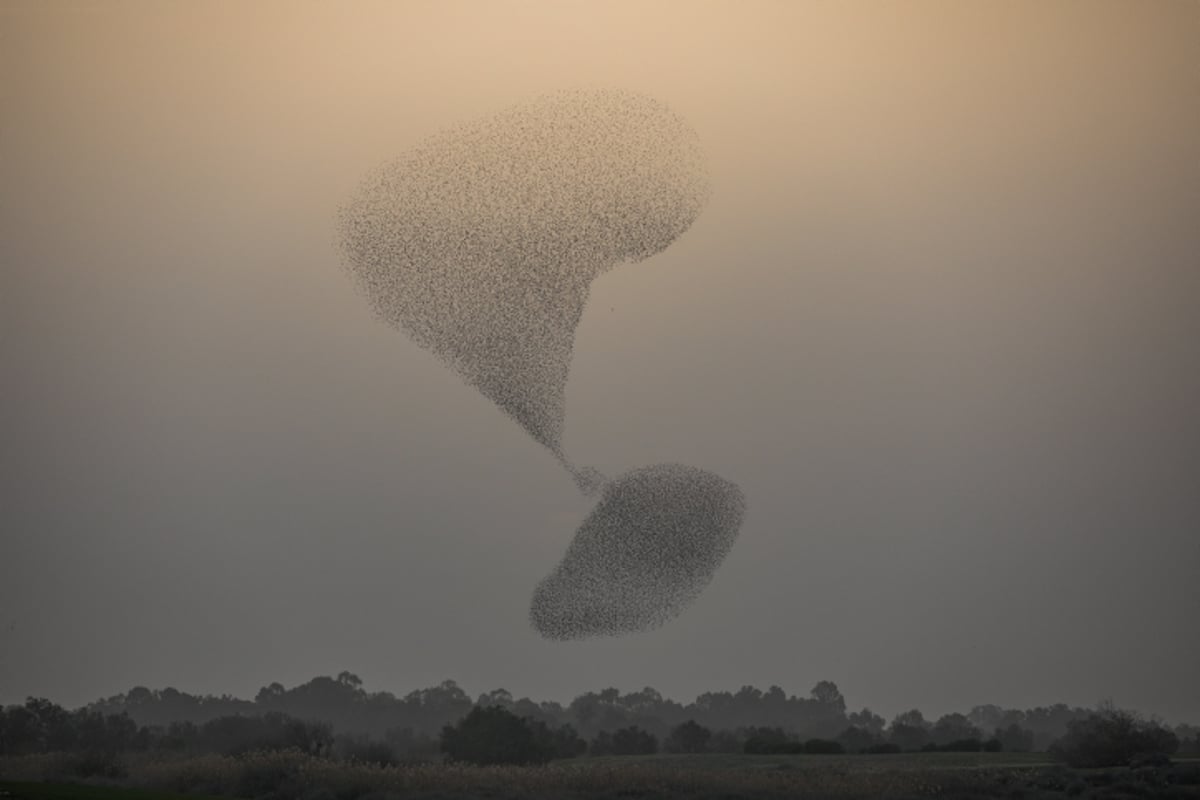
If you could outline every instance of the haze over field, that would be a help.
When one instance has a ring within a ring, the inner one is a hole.
[[[943,3],[525,3],[197,4],[8,2],[0,6],[0,487],[0,705],[42,695],[71,707],[139,685],[250,696],[269,680],[292,684],[351,665],[368,684],[404,691],[453,677],[473,694],[492,688],[561,701],[598,686],[653,687],[676,699],[741,684],[803,686],[833,676],[850,697],[888,717],[915,706],[932,716],[989,702],[1011,707],[1112,700],[1177,722],[1200,719],[1200,583],[1200,313],[1200,6],[1190,2]],[[685,614],[653,633],[578,643],[545,642],[528,624],[529,590],[554,567],[590,506],[549,454],[433,357],[370,316],[340,265],[335,216],[365,173],[439,131],[551,91],[617,88],[659,99],[690,122],[705,149],[712,196],[691,228],[662,253],[597,278],[575,337],[563,441],[574,459],[610,475],[661,461],[703,465],[742,487],[750,513],[714,582]]]

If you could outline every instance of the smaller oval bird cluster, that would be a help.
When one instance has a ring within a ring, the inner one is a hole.
[[[534,592],[530,616],[534,627],[546,638],[563,640],[643,631],[657,627],[682,611],[699,596],[734,543],[745,512],[745,500],[738,486],[708,471],[679,464],[661,464],[630,471],[606,483],[600,501],[579,528],[562,561]]]

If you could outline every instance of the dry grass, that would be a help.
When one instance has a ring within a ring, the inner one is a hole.
[[[755,798],[857,800],[864,798],[1062,798],[1069,783],[1080,779],[1065,768],[1048,766],[1043,757],[996,754],[930,754],[887,756],[751,756],[731,755],[583,758],[537,767],[484,767],[437,763],[386,767],[333,761],[296,752],[265,752],[236,757],[215,755],[179,757],[141,755],[124,758],[121,785],[174,792],[258,798],[309,800],[388,800],[392,798],[489,798],[493,800],[591,800],[689,797],[731,800]],[[0,759],[0,780],[62,780],[70,777],[71,762],[60,755]]]

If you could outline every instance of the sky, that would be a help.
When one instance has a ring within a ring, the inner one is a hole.
[[[0,704],[40,695],[73,706],[139,686],[252,696],[258,687],[351,669],[371,688],[403,692],[453,678],[473,694],[495,688],[564,702],[584,690],[652,686],[674,699],[750,684],[804,694],[820,679],[835,680],[853,708],[940,714],[990,702],[1009,707],[1112,701],[1177,722],[1200,721],[1200,156],[1200,6],[1193,2],[947,2],[786,2],[0,3]],[[738,540],[708,589],[683,615],[651,633],[567,643],[542,640],[527,622],[531,590],[554,567],[593,503],[520,427],[433,357],[374,317],[340,262],[336,213],[369,171],[440,131],[560,89],[636,91],[662,101],[693,125],[707,154],[711,199],[690,230],[661,254],[599,277],[576,335],[563,443],[574,461],[610,475],[659,462],[689,463],[738,483],[749,508]]]

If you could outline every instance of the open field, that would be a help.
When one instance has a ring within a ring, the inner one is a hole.
[[[104,786],[48,782],[0,782],[0,800],[210,800],[199,795],[130,788],[117,786]]]
[[[1055,762],[1045,753],[932,752],[871,755],[823,755],[801,754],[753,755],[739,753],[686,755],[661,754],[642,756],[613,756],[587,757],[555,762],[559,765],[587,764],[602,767],[618,765],[706,771],[804,769],[814,770],[850,768],[867,771],[893,771],[995,768],[1014,768],[1052,766]]]
[[[871,798],[1010,798],[1014,800],[1049,800],[1053,798],[1200,798],[1200,762],[1179,762],[1169,769],[1073,771],[1051,763],[1043,754],[943,753],[854,756],[705,754],[582,758],[556,762],[544,767],[480,767],[445,764],[417,764],[389,767],[337,762],[292,752],[254,754],[242,757],[206,756],[168,758],[131,758],[122,763],[122,778],[88,779],[89,786],[67,786],[69,762],[44,756],[0,759],[0,791],[7,791],[13,800],[177,800],[182,796],[231,796],[272,800],[374,800],[476,798],[492,800],[599,800],[637,798],[704,798],[708,800],[736,800],[798,798],[852,800]],[[51,780],[52,784],[1,782]]]

